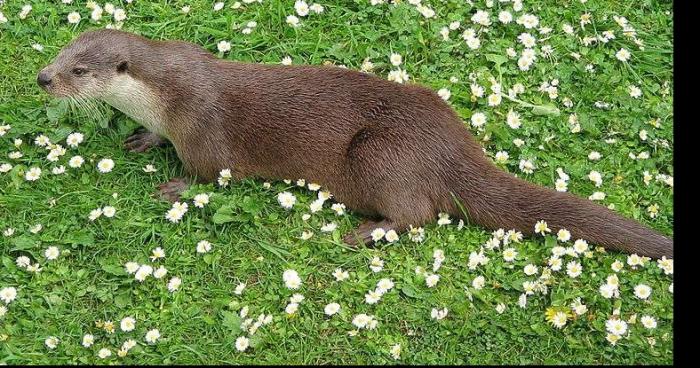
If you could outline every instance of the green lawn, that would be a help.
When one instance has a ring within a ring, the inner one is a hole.
[[[670,364],[673,360],[673,263],[664,271],[654,259],[632,268],[626,254],[595,251],[560,255],[558,272],[547,268],[555,246],[572,247],[575,239],[557,244],[556,233],[483,250],[489,262],[470,268],[468,263],[493,234],[474,225],[426,225],[424,241],[416,244],[405,234],[395,243],[351,251],[341,245],[340,238],[362,220],[352,212],[337,216],[330,200],[315,214],[308,207],[319,194],[295,183],[248,179],[222,188],[215,184],[192,187],[185,196],[190,208],[177,225],[164,218],[171,205],[152,196],[157,185],[184,173],[172,146],[134,155],[123,150],[122,143],[138,125],[117,111],[99,106],[101,113],[54,101],[35,84],[37,72],[80,32],[113,24],[115,16],[105,10],[96,22],[84,1],[10,0],[0,6],[0,127],[0,151],[0,197],[0,362],[10,364],[306,363],[579,364]],[[602,203],[665,234],[673,236],[673,17],[671,1],[595,0],[485,1],[423,0],[420,7],[405,1],[372,5],[369,0],[320,1],[324,11],[297,14],[293,1],[226,2],[217,12],[212,1],[113,1],[114,7],[126,10],[122,29],[158,39],[183,39],[199,44],[226,60],[276,64],[289,56],[294,64],[336,64],[359,70],[367,59],[384,79],[399,68],[408,72],[410,82],[450,91],[449,101],[493,159],[500,150],[509,153],[501,168],[540,185],[554,187],[560,167],[569,177],[567,191],[586,197],[602,191]],[[166,276],[139,281],[125,271],[127,262],[168,268]],[[34,143],[41,134],[67,149],[54,163],[47,158],[49,150]],[[375,305],[366,303],[365,296],[385,277],[395,283]],[[297,290],[286,288],[282,273],[293,268],[303,282]],[[376,327],[357,329],[352,321],[360,313],[374,316]],[[291,210],[281,207],[276,196],[287,190],[297,198]],[[619,296],[608,299],[604,295],[611,275],[617,275]],[[90,211],[113,205],[116,215],[89,220]],[[538,286],[523,308],[518,304],[526,282]],[[284,312],[295,292],[305,296],[294,314]],[[615,345],[606,327],[622,327],[617,319],[628,322]],[[198,193],[211,193],[209,204],[200,209],[191,201]],[[116,163],[111,173],[99,173],[97,163],[107,157]],[[535,62],[521,55],[531,40],[522,32],[534,36]],[[75,148],[66,145],[71,132],[81,132],[85,139]],[[635,287],[642,284],[652,288],[648,300],[635,296]],[[576,261],[583,267],[579,277],[567,275],[567,264]],[[509,110],[519,114],[521,124],[516,130],[506,122]],[[433,272],[434,253],[438,248],[445,254],[441,268]],[[491,107],[488,98],[500,84],[503,100]],[[251,333],[250,328],[262,313],[273,319]],[[136,321],[133,331],[121,331],[120,322],[128,316]],[[200,239],[210,241],[212,249],[203,255],[195,250]],[[487,122],[479,128],[471,125],[473,114],[484,113]],[[117,352],[129,338],[137,344],[122,358]],[[338,303],[341,311],[329,317],[323,311],[328,303]],[[431,319],[432,308],[449,310],[444,320]],[[238,337],[249,337],[249,347],[241,352],[235,347]],[[370,268],[374,256],[383,260],[383,270],[374,273]],[[43,170],[38,181],[24,179],[34,167]],[[526,174],[520,167],[521,160],[531,160],[535,171]],[[156,328],[161,336],[155,343],[147,343],[146,334]],[[333,275],[337,267],[348,272],[348,279],[338,282]],[[173,276],[182,279],[179,288],[171,293],[167,286]],[[587,308],[579,316],[571,306],[578,298]],[[436,285],[427,287],[426,273],[441,276]],[[504,260],[504,247],[518,251],[513,261]],[[78,169],[67,164],[74,155],[85,158]],[[498,20],[501,10],[513,15],[508,25]],[[592,170],[602,174],[602,186],[589,179]],[[230,52],[218,52],[219,41],[231,42]],[[399,67],[389,62],[392,52],[403,56]],[[153,261],[149,258],[158,246],[166,257]],[[84,334],[94,335],[94,345],[81,345]],[[338,227],[330,233],[320,231],[323,225],[333,222]],[[70,12],[80,13],[79,24],[68,23]],[[287,24],[287,15],[298,15],[298,27]],[[20,20],[24,3],[31,3],[32,10]],[[51,170],[63,164],[66,173],[55,175]],[[52,350],[46,342],[52,336],[59,340]],[[612,270],[615,260],[625,264],[619,272]],[[105,320],[114,322],[112,334],[104,326]],[[148,163],[156,167],[155,173],[143,172]],[[314,233],[308,241],[300,238],[306,230]],[[398,360],[390,351],[400,343]],[[243,293],[235,293],[239,283],[246,283]],[[515,101],[506,97],[515,88]]]

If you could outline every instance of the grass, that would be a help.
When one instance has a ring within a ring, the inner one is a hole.
[[[340,237],[361,221],[351,213],[337,217],[328,203],[307,221],[302,219],[317,194],[292,183],[274,182],[266,189],[261,179],[248,179],[225,187],[198,184],[185,194],[191,205],[180,224],[169,223],[164,216],[170,205],[152,197],[156,185],[183,174],[173,147],[133,155],[120,148],[137,124],[115,110],[97,117],[50,100],[35,84],[36,73],[69,41],[84,30],[102,27],[113,20],[106,12],[99,22],[92,21],[84,2],[30,1],[33,8],[25,20],[18,17],[24,2],[7,0],[0,10],[9,21],[0,24],[0,124],[12,126],[0,139],[0,162],[14,166],[0,177],[0,230],[14,229],[12,236],[0,236],[0,289],[13,286],[19,293],[0,320],[0,362],[10,364],[112,363],[139,364],[295,363],[406,364],[670,364],[673,360],[673,276],[665,275],[654,260],[634,269],[627,264],[627,254],[594,251],[578,258],[584,272],[575,279],[566,275],[567,255],[561,271],[552,272],[547,292],[528,296],[526,309],[517,305],[525,282],[539,279],[523,272],[528,263],[544,270],[556,240],[553,236],[528,238],[515,245],[518,257],[507,263],[498,249],[484,251],[491,261],[472,270],[467,267],[471,252],[477,252],[492,235],[478,226],[426,225],[425,240],[417,245],[404,234],[398,242],[369,249],[349,250],[341,246]],[[301,17],[297,29],[284,22],[295,11],[291,1],[266,0],[232,9],[230,0],[216,13],[209,1],[134,1],[112,3],[128,15],[121,28],[158,39],[184,39],[198,44],[225,59],[276,64],[289,55],[295,63],[322,64],[326,62],[358,69],[366,58],[374,62],[374,73],[385,77],[396,68],[389,63],[390,53],[400,53],[412,81],[452,92],[449,101],[468,125],[473,112],[483,112],[488,117],[484,129],[470,128],[492,158],[497,151],[507,151],[510,157],[502,168],[541,185],[553,187],[559,166],[570,176],[568,191],[586,197],[599,190],[607,195],[602,203],[667,235],[673,235],[673,188],[660,179],[644,184],[643,173],[673,175],[672,8],[671,1],[528,1],[520,12],[509,2],[494,1],[491,9],[481,0],[473,6],[462,0],[425,1],[437,14],[427,20],[409,3],[371,5],[366,0],[321,2],[324,12]],[[501,9],[534,15],[552,32],[528,31],[537,38],[537,48],[552,46],[552,57],[539,56],[529,71],[521,71],[505,49],[523,50],[516,37],[527,29],[517,23],[499,24],[497,14]],[[32,143],[40,133],[65,146],[65,137],[74,130],[85,134],[85,141],[54,163],[46,160],[46,150]],[[148,257],[156,247],[163,247],[167,257],[152,263],[168,268],[166,277],[139,282],[125,272],[125,263],[152,264]],[[559,115],[503,99],[499,106],[487,106],[492,77],[502,84],[504,93],[518,82],[526,88],[516,99],[535,105],[557,106]],[[246,305],[253,319],[263,312],[275,316],[250,338],[250,347],[242,353],[234,348],[237,337],[250,335],[241,329],[240,310]],[[435,248],[443,250],[446,258],[438,272],[441,280],[431,289],[414,269],[419,265],[430,272]],[[618,274],[620,298],[606,299],[599,291],[616,259],[626,264]],[[615,346],[606,340],[606,322],[617,308],[629,327]],[[391,278],[396,286],[373,305],[366,304],[363,296],[383,278]],[[361,312],[376,316],[378,327],[350,337],[353,317]],[[612,16],[625,16],[644,44],[644,51],[625,35]],[[87,159],[83,166],[55,176],[50,170],[77,154]],[[304,283],[297,291],[287,289],[281,277],[285,269],[296,269]],[[481,47],[472,51],[460,35],[469,26],[480,32]],[[492,24],[487,32],[469,20],[477,10],[488,10]],[[88,221],[89,211],[108,205],[116,207],[116,216]],[[293,209],[285,210],[277,202],[277,193],[290,190],[298,199]],[[295,315],[288,316],[284,310],[295,291],[306,296]],[[615,39],[584,46],[580,38],[599,35],[613,29]],[[15,265],[21,255],[41,264],[42,272],[34,273]],[[555,328],[546,316],[558,311],[569,313],[565,327]],[[504,119],[510,108],[521,114],[521,128],[510,129]],[[558,78],[558,98],[552,99],[537,88]],[[197,193],[212,193],[210,204],[200,210],[190,200]],[[649,300],[636,298],[632,289],[642,282],[653,289]],[[109,157],[117,164],[111,173],[98,173],[96,162]],[[137,320],[134,332],[120,331],[118,322],[129,315]],[[588,306],[585,315],[573,316],[570,305],[577,297]],[[139,343],[124,357],[117,357],[117,350],[127,338]],[[444,42],[439,31],[454,20],[462,23]],[[38,181],[26,181],[23,174],[31,167],[41,167],[42,175]],[[470,75],[486,92],[483,98],[472,98]],[[324,314],[325,304],[339,302],[342,311],[330,318]],[[96,321],[115,321],[118,330],[111,334],[96,326]],[[204,256],[194,251],[198,241],[205,239],[214,245]],[[157,328],[162,336],[154,345],[144,341],[146,331]],[[385,261],[383,270],[375,274],[368,266],[375,255]],[[537,167],[531,175],[518,168],[521,159],[532,160]],[[179,291],[169,292],[166,285],[173,275],[183,279]],[[657,328],[645,329],[639,321],[644,314],[656,318]],[[338,283],[332,275],[338,266],[349,272],[349,279]],[[43,255],[49,246],[57,246],[62,254],[53,261]],[[614,55],[623,47],[633,54],[628,62],[620,62]],[[446,319],[431,319],[432,308],[448,308]],[[592,169],[603,174],[600,188],[587,178]],[[77,10],[83,18],[77,25],[67,23],[67,14]],[[95,342],[89,349],[80,345],[84,334],[94,334]],[[231,52],[217,53],[218,41],[231,41]],[[571,133],[570,114],[576,115],[582,131]],[[330,235],[318,230],[329,221],[339,225]],[[485,277],[485,286],[477,291],[471,284],[477,276]],[[44,344],[50,335],[61,340],[54,350]],[[240,32],[250,20],[258,23],[250,35]],[[391,358],[390,348],[401,343],[400,359]],[[582,28],[579,23],[583,13],[591,14],[591,23]],[[97,356],[100,349],[109,348],[113,355],[103,360]],[[630,97],[631,84],[642,89],[640,98]],[[574,26],[574,36],[562,32],[564,22]],[[141,169],[151,163],[159,170],[151,175]],[[241,296],[233,293],[239,282],[247,285]],[[647,207],[658,204],[658,215],[652,218]],[[316,233],[307,241],[299,239],[305,230]],[[600,152],[601,160],[588,160],[590,151]],[[21,159],[8,158],[11,151],[22,151]],[[629,158],[646,150],[648,159]],[[43,227],[37,234],[29,231],[38,223]],[[34,42],[43,45],[43,52],[31,48]],[[639,139],[641,129],[649,132],[646,140]],[[506,306],[502,314],[495,309],[500,302]],[[24,141],[17,149],[12,143],[18,138]]]

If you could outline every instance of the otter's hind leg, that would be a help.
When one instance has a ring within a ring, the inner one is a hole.
[[[379,202],[375,204],[379,213],[384,219],[380,221],[367,220],[360,225],[356,229],[345,236],[343,241],[351,246],[356,246],[360,244],[368,245],[374,242],[370,233],[377,228],[381,228],[386,232],[393,230],[400,235],[408,230],[410,226],[421,226],[434,219],[434,210],[432,205],[428,198],[423,196],[411,198],[410,194],[400,190],[399,191],[385,192],[384,197],[380,196],[373,198]]]

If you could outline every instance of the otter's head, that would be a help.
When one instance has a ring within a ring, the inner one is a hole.
[[[128,33],[114,30],[103,29],[83,33],[68,45],[64,47],[54,61],[40,71],[37,77],[37,83],[50,94],[57,97],[94,98],[98,99],[108,93],[113,78],[128,71],[129,67],[128,53],[129,44],[134,36]]]

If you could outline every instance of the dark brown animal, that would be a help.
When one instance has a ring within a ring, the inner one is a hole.
[[[53,95],[103,100],[135,119],[151,132],[135,134],[126,141],[130,149],[140,151],[169,140],[188,172],[205,181],[215,181],[221,169],[230,168],[237,179],[253,175],[272,179],[303,178],[323,185],[351,209],[370,218],[344,240],[350,244],[371,242],[370,232],[378,227],[403,233],[410,225],[419,226],[435,220],[439,211],[465,218],[455,198],[462,204],[468,221],[490,228],[516,229],[531,235],[538,220],[545,220],[553,231],[568,229],[574,238],[582,238],[608,248],[657,258],[673,255],[673,240],[588,200],[535,185],[500,170],[492,164],[453,109],[431,90],[417,85],[405,85],[387,81],[372,75],[336,67],[262,65],[221,61],[199,46],[181,41],[155,41],[117,30],[98,30],[84,33],[63,49],[54,62],[39,73],[38,83]],[[170,189],[182,189],[182,182],[176,182]]]

